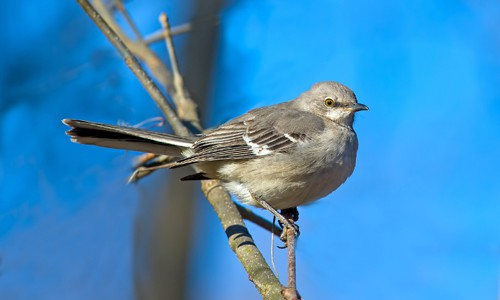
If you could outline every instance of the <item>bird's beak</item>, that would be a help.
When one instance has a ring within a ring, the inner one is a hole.
[[[356,103],[349,107],[350,110],[354,112],[360,111],[363,110],[369,110],[369,109],[366,105],[358,103]]]

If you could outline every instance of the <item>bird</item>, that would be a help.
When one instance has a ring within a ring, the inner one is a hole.
[[[332,81],[318,82],[294,99],[286,102],[254,109],[219,126],[200,134],[187,137],[131,127],[110,125],[74,119],[64,119],[63,123],[72,128],[66,132],[73,142],[110,148],[124,149],[170,156],[176,159],[165,167],[176,168],[192,165],[196,172],[180,180],[197,180],[218,179],[223,187],[236,197],[241,203],[266,209],[275,215],[282,224],[293,226],[279,211],[289,210],[296,211],[296,207],[304,205],[325,197],[341,186],[352,174],[355,168],[358,146],[357,135],[353,127],[356,112],[369,109],[366,105],[358,103],[356,96],[352,90],[343,84]]]

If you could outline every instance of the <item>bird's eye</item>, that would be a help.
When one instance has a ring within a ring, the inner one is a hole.
[[[325,106],[329,108],[334,107],[336,102],[335,101],[335,100],[329,97],[327,97],[324,102]]]

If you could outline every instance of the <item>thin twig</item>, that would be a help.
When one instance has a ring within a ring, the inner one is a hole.
[[[172,26],[170,30],[171,35],[174,36],[182,34],[189,32],[198,28],[209,26],[215,26],[219,24],[219,19],[217,15],[212,15],[214,16],[210,16],[200,19],[191,21],[182,25]],[[148,45],[161,41],[165,39],[163,28],[156,31],[145,36],[144,39],[145,43]]]
[[[292,228],[287,228],[287,237],[288,259],[288,283],[287,290],[288,298],[286,295],[285,297],[290,300],[294,300],[299,299],[297,292],[296,285],[296,259],[295,252],[296,240],[296,236],[293,230],[289,230]]]
[[[142,43],[144,42],[141,34],[138,28],[123,4],[122,0],[115,0],[114,3],[116,7],[124,17],[126,21],[134,33],[136,37],[137,41]]]
[[[250,209],[236,203],[237,208],[243,218],[252,222],[264,229],[280,237],[283,231],[279,226],[277,226],[268,220],[255,213]]]
[[[271,247],[270,251],[271,261],[272,267],[279,281],[280,277],[279,273],[275,264],[275,254],[274,256],[275,250],[274,235],[274,231],[272,228],[271,233]],[[275,224],[276,218],[277,217],[273,216],[273,225]]]
[[[102,0],[94,0],[95,8],[101,16],[121,40],[125,44],[128,46],[129,50],[148,66],[154,78],[166,88],[167,92],[171,95],[175,95],[175,87],[172,81],[173,75],[166,67],[159,57],[143,42],[135,42],[126,35],[114,19],[109,6]],[[182,99],[173,99],[179,113],[178,117],[182,120],[198,124],[200,123],[198,115],[196,111],[197,106],[191,98],[187,97]]]
[[[139,161],[136,161],[134,167],[134,172],[130,176],[127,183],[137,183],[141,179],[149,175],[155,171],[161,169],[167,168],[167,164],[171,163],[177,159],[177,158],[165,155],[158,155],[150,154],[154,156],[150,160],[148,156],[138,156]]]
[[[184,84],[182,76],[179,69],[174,47],[172,37],[170,30],[170,26],[167,14],[165,13],[161,13],[159,19],[163,29],[165,40],[166,45],[168,52],[172,70],[173,76],[173,81],[176,91],[177,97],[185,98],[184,89]]]
[[[159,82],[169,91],[173,90],[172,75],[157,55],[144,43],[135,42],[135,41],[129,38],[121,28],[113,17],[113,14],[115,10],[115,6],[110,6],[107,1],[99,0],[93,0],[93,6],[98,13],[105,21],[133,54],[139,58],[150,70],[153,77]]]
[[[296,285],[296,241],[297,237],[293,229],[287,226],[285,229],[287,239],[286,241],[286,245],[288,249],[288,285],[283,291],[283,296],[288,300],[299,300],[300,296],[298,293]],[[284,215],[293,225],[294,220],[292,215],[286,212]]]
[[[192,101],[187,101],[189,98],[185,89],[184,82],[183,78],[180,72],[171,34],[169,21],[166,13],[162,13],[159,19],[163,29],[165,40],[166,45],[169,55],[171,66],[173,78],[174,89],[172,95],[174,101],[177,105],[177,110],[180,116],[183,116],[187,114],[192,114],[192,112],[196,112],[197,108],[196,104]],[[192,120],[193,125],[199,130],[202,130],[199,120]]]
[[[127,65],[136,76],[169,121],[175,133],[182,136],[188,136],[190,133],[187,128],[183,125],[175,112],[169,104],[165,97],[151,78],[142,67],[136,58],[125,45],[121,39],[107,23],[87,0],[77,0],[77,1],[88,15],[96,24],[103,33],[124,59]]]
[[[163,28],[152,33],[151,33],[144,37],[144,40],[147,45],[150,45],[157,42],[164,40],[165,37]],[[192,23],[190,22],[188,23],[177,26],[173,27],[172,26],[170,31],[172,36],[178,35],[181,34],[186,33],[192,30]]]
[[[138,156],[134,158],[132,165],[133,168],[135,169],[139,167],[144,166],[150,162],[152,160],[157,158],[158,156],[158,155],[151,153],[145,153],[143,154]]]

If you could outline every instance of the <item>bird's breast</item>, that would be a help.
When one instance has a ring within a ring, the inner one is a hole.
[[[348,134],[336,137],[329,134],[330,139],[320,137],[318,143],[302,145],[292,152],[278,153],[244,161],[236,161],[222,165],[218,172],[226,188],[242,202],[251,205],[257,205],[252,197],[260,197],[277,209],[289,208],[305,204],[322,198],[334,191],[352,174],[356,161],[357,143],[356,136]]]

